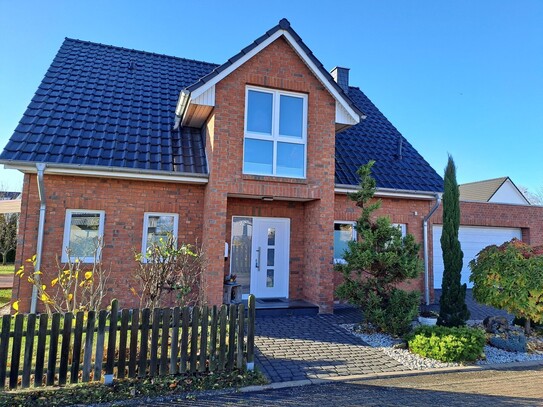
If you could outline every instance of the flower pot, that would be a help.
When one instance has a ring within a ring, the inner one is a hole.
[[[424,317],[420,316],[419,315],[418,320],[421,325],[432,326],[437,324],[437,317]]]

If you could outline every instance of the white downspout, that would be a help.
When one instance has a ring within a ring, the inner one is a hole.
[[[44,175],[46,164],[44,163],[36,163],[37,173],[37,180],[40,203],[40,210],[38,228],[38,232],[36,254],[36,260],[35,271],[41,271],[41,263],[43,242],[45,221],[46,207],[44,184]],[[30,313],[36,313],[37,307],[37,297],[38,293],[37,288],[34,284],[33,288],[31,300]]]
[[[429,273],[428,236],[428,221],[430,218],[438,208],[440,204],[441,200],[441,194],[437,192],[436,197],[436,202],[430,211],[423,219],[423,227],[424,265],[424,285],[425,293],[424,291],[425,304],[428,305],[430,304],[429,279]]]

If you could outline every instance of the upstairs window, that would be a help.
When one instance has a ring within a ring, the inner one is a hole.
[[[246,94],[246,108],[243,173],[248,174],[300,178],[306,178],[307,107],[307,95],[281,91],[258,88],[248,87]]]

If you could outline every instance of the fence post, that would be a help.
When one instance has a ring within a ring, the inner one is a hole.
[[[255,303],[255,295],[249,295],[248,302],[248,309],[247,332],[247,370],[251,371],[254,370],[254,348],[255,326],[255,318],[256,314]]]

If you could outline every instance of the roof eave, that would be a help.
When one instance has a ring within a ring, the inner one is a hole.
[[[426,200],[435,200],[437,195],[441,196],[443,192],[430,191],[410,190],[387,188],[380,188],[376,188],[375,197],[384,197],[407,198]],[[334,189],[335,193],[342,194],[346,194],[355,192],[359,190],[359,186],[342,184],[336,184]]]
[[[85,176],[103,178],[101,177],[150,181],[158,181],[183,183],[204,184],[208,183],[208,174],[151,170],[117,167],[77,165],[51,163],[46,163],[46,174],[62,175]],[[38,162],[19,161],[7,160],[0,160],[0,164],[3,164],[5,169],[13,169],[18,170],[24,173],[35,173]]]

